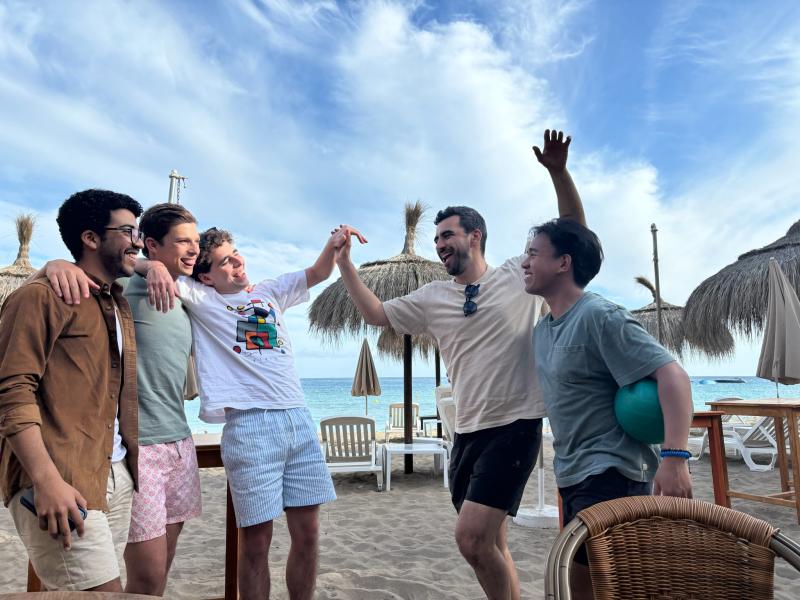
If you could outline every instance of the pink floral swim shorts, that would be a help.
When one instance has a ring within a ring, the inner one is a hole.
[[[128,543],[140,542],[160,537],[166,533],[166,525],[186,521],[201,514],[201,499],[198,466],[193,440],[190,436],[179,441],[140,446],[138,460],[139,490],[133,494],[130,530],[128,537]]]

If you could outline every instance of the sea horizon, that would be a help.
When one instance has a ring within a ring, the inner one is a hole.
[[[388,416],[389,404],[403,402],[403,377],[379,377],[383,394],[370,398],[365,401],[364,397],[351,396],[352,377],[305,377],[300,379],[306,397],[307,405],[317,427],[322,419],[337,416],[366,415],[375,419],[377,431],[384,431]],[[737,397],[745,399],[775,397],[776,387],[774,382],[753,376],[741,375],[703,375],[690,377],[695,411],[709,410],[706,402],[720,398]],[[435,387],[435,377],[412,377],[412,401],[420,405],[420,415],[427,416],[436,414],[434,391]],[[206,423],[199,419],[200,400],[185,401],[185,413],[192,433],[221,433],[223,425]],[[800,387],[779,385],[780,397],[800,396]],[[740,379],[741,382],[715,383],[715,379]],[[443,376],[442,381],[445,385],[448,381]]]

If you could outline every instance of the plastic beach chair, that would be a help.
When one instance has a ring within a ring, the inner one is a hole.
[[[384,475],[382,461],[383,452],[379,449],[382,445],[376,444],[376,430],[374,420],[368,417],[354,416],[345,416],[325,419],[320,422],[323,451],[326,463],[330,473],[375,472],[377,477],[377,490],[382,491]]]
[[[392,433],[404,434],[404,403],[393,403],[389,405],[389,419],[386,424],[385,431],[385,441],[388,442]],[[419,419],[419,405],[416,403],[412,403],[412,435],[422,435],[423,431],[418,427]]]

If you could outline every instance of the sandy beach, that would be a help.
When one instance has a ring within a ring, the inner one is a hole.
[[[482,590],[453,542],[455,514],[440,477],[433,477],[431,459],[415,457],[415,474],[403,475],[401,459],[394,460],[391,492],[377,493],[374,475],[334,475],[338,500],[321,508],[321,557],[316,597],[323,599],[351,600],[436,599],[482,599]],[[202,470],[204,516],[188,523],[181,538],[165,597],[189,600],[223,595],[223,571],[225,494],[223,469]],[[523,598],[536,599],[544,596],[543,576],[546,556],[557,531],[523,528],[509,523],[509,543],[521,578]],[[24,591],[26,579],[26,558],[23,546],[17,539],[7,509],[0,510],[0,592]],[[734,508],[769,521],[795,540],[800,540],[800,529],[792,509],[751,502],[734,501]],[[736,490],[759,491],[780,489],[778,472],[750,472],[741,460],[727,460],[731,485]],[[273,598],[288,598],[282,575],[289,544],[284,518],[277,520],[270,561],[273,578]],[[775,599],[788,600],[800,597],[800,577],[790,566],[776,560]],[[709,501],[713,499],[708,458],[692,463],[695,497]],[[536,496],[535,472],[528,484],[523,504],[534,504]],[[548,502],[554,502],[554,483],[549,468],[546,477]],[[551,462],[551,449],[546,442],[546,464]],[[702,560],[702,557],[685,557],[681,560]]]

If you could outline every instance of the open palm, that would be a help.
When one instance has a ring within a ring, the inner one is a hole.
[[[566,168],[568,153],[568,149],[571,142],[571,136],[564,137],[563,131],[549,130],[544,131],[544,139],[543,150],[536,146],[532,147],[539,162],[550,171],[560,171]]]

